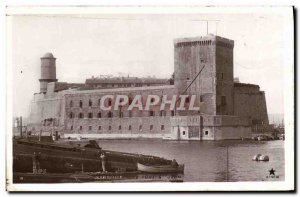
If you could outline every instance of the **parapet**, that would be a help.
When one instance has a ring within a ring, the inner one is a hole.
[[[234,44],[234,41],[229,39],[218,36],[212,35],[214,34],[210,34],[206,36],[191,37],[187,38],[178,38],[174,39],[174,46],[177,47],[185,46],[204,45],[214,45],[219,44],[222,46],[230,48],[233,48]]]

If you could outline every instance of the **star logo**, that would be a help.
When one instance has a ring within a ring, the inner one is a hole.
[[[274,175],[275,177],[275,170],[273,168],[270,170],[269,171],[270,174],[268,175]]]

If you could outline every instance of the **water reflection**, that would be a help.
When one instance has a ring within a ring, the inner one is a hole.
[[[227,154],[226,150],[228,146],[228,181],[275,181],[284,180],[284,141],[277,141],[259,142],[234,140],[226,141],[176,141],[148,140],[100,140],[99,143],[102,148],[107,149],[126,152],[148,154],[162,157],[170,159],[176,158],[179,163],[185,163],[185,168],[184,181],[215,181],[220,182],[227,181]],[[257,153],[269,155],[271,161],[267,162],[258,162],[252,161],[252,157]],[[276,169],[276,174],[280,178],[272,179],[266,178],[268,177],[270,168]]]

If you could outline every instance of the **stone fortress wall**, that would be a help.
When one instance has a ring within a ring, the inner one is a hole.
[[[158,138],[182,140],[208,140],[239,139],[251,136],[251,131],[263,131],[269,127],[264,91],[260,91],[259,85],[236,83],[233,79],[233,55],[234,41],[211,35],[203,37],[176,39],[174,43],[174,85],[158,84],[149,85],[142,87],[129,84],[120,88],[113,86],[117,83],[104,85],[115,88],[101,89],[97,80],[97,88],[85,88],[85,84],[70,84],[63,82],[56,82],[56,75],[51,71],[53,79],[49,79],[45,90],[45,83],[46,79],[42,80],[40,93],[35,94],[31,106],[31,112],[28,129],[33,132],[42,131],[52,132],[57,130],[66,137],[113,138]],[[197,95],[196,105],[203,104],[199,111],[175,111],[171,110],[161,111],[157,106],[148,110],[128,112],[125,106],[118,110],[104,111],[99,108],[99,99],[105,95],[116,95],[118,94],[132,96],[139,95],[145,97],[149,95],[172,95],[180,94]],[[54,58],[52,54],[47,53],[46,58],[42,58],[42,69],[45,68],[43,61],[47,60],[47,71],[41,73],[49,71],[49,61],[55,69],[55,62],[48,59]]]

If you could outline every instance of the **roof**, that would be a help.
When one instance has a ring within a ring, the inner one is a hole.
[[[53,54],[49,52],[47,52],[47,54],[46,52],[42,58],[54,58]]]
[[[234,83],[234,87],[259,87],[259,85],[252,84],[246,83]]]
[[[118,92],[118,93],[122,92],[137,91],[141,91],[156,90],[160,90],[175,89],[174,85],[164,85],[162,86],[157,86],[139,87],[129,87],[121,88],[103,89],[83,90],[75,89],[65,90],[64,93],[67,94],[81,94],[98,93],[114,93]]]
[[[145,83],[145,84],[149,83],[158,84],[162,84],[167,83],[169,79],[148,78],[128,77],[113,77],[111,78],[94,78],[86,79],[86,84],[105,84],[118,83],[116,84],[125,83],[123,84],[130,83]]]
[[[191,42],[202,41],[209,41],[207,40],[219,41],[231,44],[232,44],[233,46],[234,42],[233,40],[218,36],[211,34],[209,34],[205,36],[190,37],[182,38],[178,38],[174,39],[174,44],[181,43]]]

